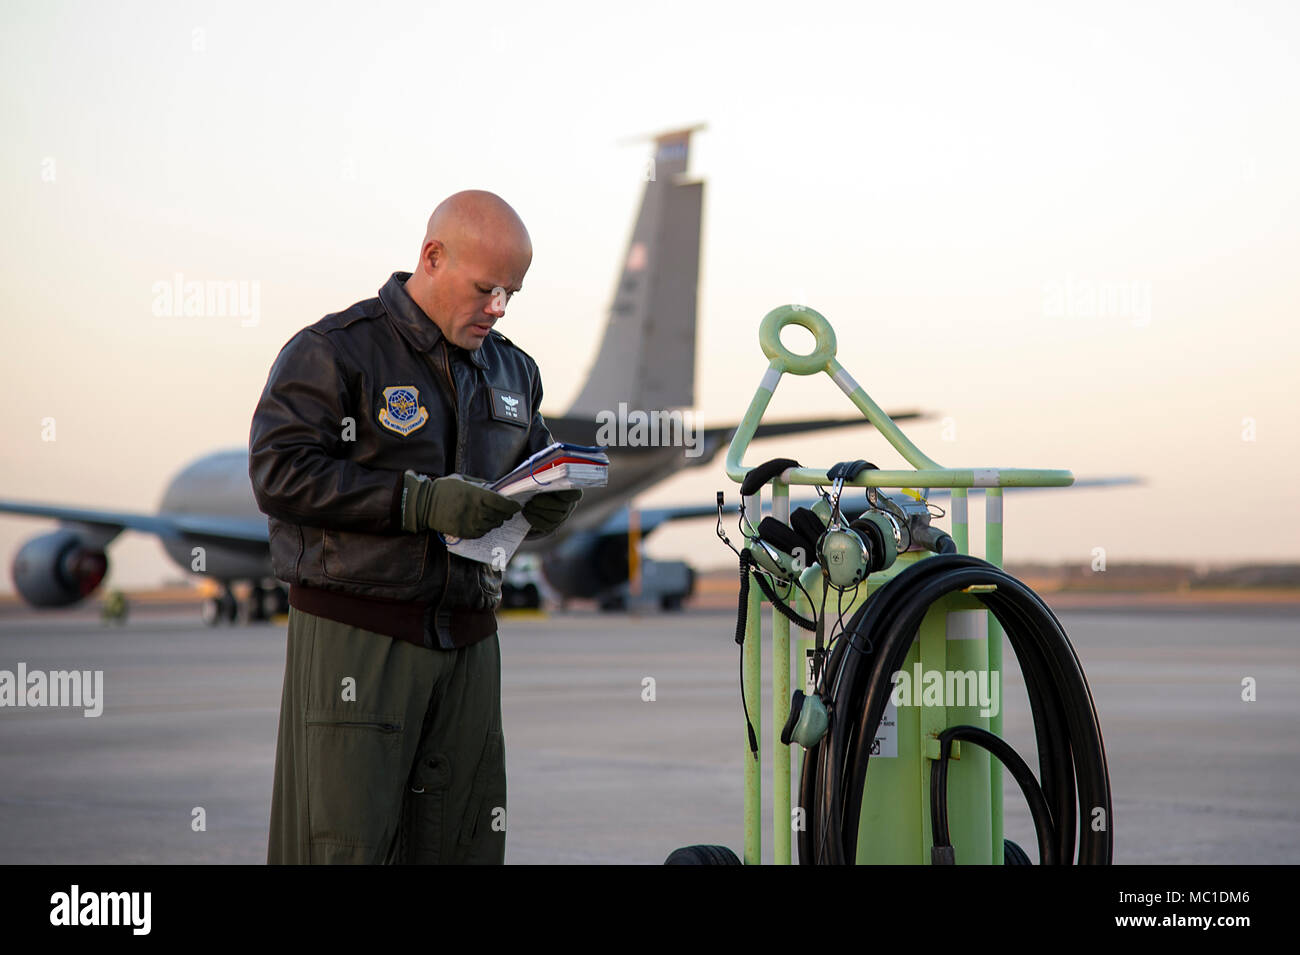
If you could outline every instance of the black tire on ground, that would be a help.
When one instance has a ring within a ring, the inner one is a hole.
[[[742,865],[741,861],[731,849],[725,846],[715,845],[697,845],[677,849],[673,851],[665,861],[664,865]]]
[[[201,618],[206,625],[213,627],[219,624],[222,618],[222,612],[220,603],[216,597],[209,597],[204,600],[201,606]]]
[[[243,609],[247,624],[265,624],[276,612],[279,599],[276,593],[279,587],[272,587],[268,589],[256,582],[249,593]]]
[[[1016,843],[1008,839],[1004,839],[1004,865],[1032,865],[1033,863],[1027,853]]]
[[[250,599],[250,603],[253,615],[252,619],[262,622],[267,622],[277,613],[280,602],[279,587],[267,588],[256,586],[253,590]]]
[[[239,603],[231,594],[223,594],[219,599],[219,604],[221,611],[221,619],[226,622],[233,625],[237,622],[239,615]]]
[[[502,585],[502,609],[522,609],[532,606],[529,602],[529,589],[533,585],[527,585],[522,588],[511,585]]]

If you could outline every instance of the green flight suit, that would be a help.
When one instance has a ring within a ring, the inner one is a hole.
[[[291,608],[272,800],[268,863],[500,864],[504,862],[506,783],[500,700],[500,650],[497,634],[457,650],[428,649]]]

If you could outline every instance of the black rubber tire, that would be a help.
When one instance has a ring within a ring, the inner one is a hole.
[[[1018,844],[1013,841],[1008,839],[1004,839],[1004,865],[1034,865],[1028,854]]]
[[[742,865],[741,861],[731,849],[725,846],[715,845],[697,845],[680,848],[671,853],[664,863],[666,865]]]
[[[220,603],[217,598],[213,597],[204,598],[200,613],[202,621],[209,627],[215,627],[221,622],[222,616],[222,608]]]

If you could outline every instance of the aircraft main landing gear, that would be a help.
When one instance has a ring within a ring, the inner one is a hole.
[[[206,598],[203,603],[201,610],[201,616],[204,623],[214,627],[223,621],[232,624],[236,621],[238,614],[238,603],[228,582],[223,582],[222,591],[218,596]]]
[[[265,622],[271,620],[275,615],[287,613],[289,608],[286,590],[281,586],[264,587],[259,583],[254,583],[248,599],[244,605],[244,618],[246,622]]]
[[[289,609],[287,589],[277,583],[265,587],[262,582],[256,582],[251,586],[247,599],[241,601],[235,595],[229,582],[222,582],[220,594],[205,599],[201,608],[201,616],[204,623],[214,627],[222,623],[258,623],[270,621],[275,615],[287,613]]]

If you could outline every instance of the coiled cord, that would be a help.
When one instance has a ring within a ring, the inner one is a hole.
[[[805,755],[800,791],[806,818],[798,839],[800,862],[806,864],[848,864],[854,860],[870,750],[893,687],[892,677],[902,666],[926,612],[941,596],[976,585],[995,584],[994,591],[975,594],[1001,623],[1023,672],[1037,739],[1042,794],[1051,820],[1034,819],[1040,833],[1040,861],[1073,862],[1078,837],[1078,864],[1110,864],[1112,856],[1111,793],[1101,733],[1093,701],[1080,663],[1058,620],[1039,596],[1002,569],[970,555],[946,554],[920,560],[881,587],[857,611],[832,652],[823,681],[832,716],[827,736]],[[935,832],[935,844],[939,846],[943,834]]]

